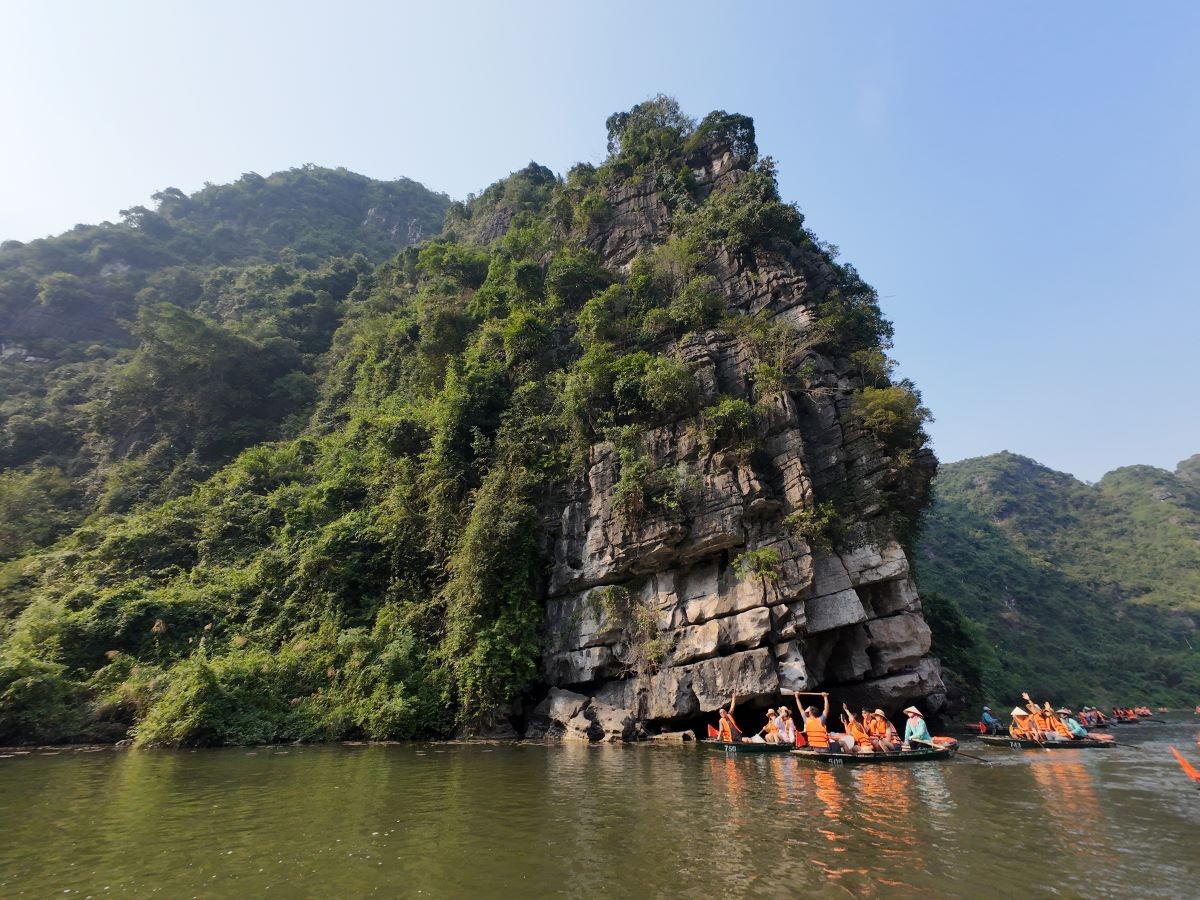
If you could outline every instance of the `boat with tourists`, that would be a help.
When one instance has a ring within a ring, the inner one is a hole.
[[[711,739],[706,739],[698,742],[708,750],[725,753],[750,754],[779,753],[787,753],[793,750],[792,746],[782,744],[758,742],[727,741]]]
[[[977,739],[992,746],[1007,747],[1014,749],[1045,749],[1049,750],[1099,748],[1119,746],[1117,742],[1111,739],[1088,738],[1065,740],[1041,740],[1001,735],[982,735]]]
[[[820,765],[831,766],[847,766],[893,764],[902,764],[950,759],[958,750],[958,742],[950,738],[935,739],[935,745],[915,747],[909,749],[889,752],[868,751],[856,753],[850,753],[802,748],[791,750],[791,755],[796,758]]]

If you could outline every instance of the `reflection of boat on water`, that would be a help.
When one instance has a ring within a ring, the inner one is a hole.
[[[861,753],[855,754],[821,751],[823,750],[792,750],[792,756],[824,766],[846,766],[906,763],[949,759],[957,749],[957,744],[948,744],[934,748],[917,748],[906,751]]]
[[[1042,742],[999,735],[981,735],[979,740],[990,745],[1018,749],[1040,749],[1044,748],[1052,750],[1063,749],[1078,749],[1112,747],[1118,746],[1115,740],[1102,740],[1093,738],[1065,741],[1046,741]]]
[[[702,740],[698,743],[710,750],[726,753],[786,753],[792,750],[792,746],[783,744],[731,742],[712,740]]]

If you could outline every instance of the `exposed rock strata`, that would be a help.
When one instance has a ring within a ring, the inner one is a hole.
[[[875,539],[845,551],[820,550],[789,533],[783,518],[811,507],[822,492],[847,483],[886,484],[893,467],[881,447],[847,415],[854,382],[846,361],[816,357],[818,391],[760,396],[754,386],[755,360],[744,342],[714,330],[666,348],[691,364],[705,406],[724,394],[756,403],[761,418],[753,452],[708,451],[691,419],[644,432],[643,444],[653,466],[674,468],[688,488],[679,509],[628,522],[613,506],[620,461],[614,447],[603,442],[590,447],[586,477],[572,486],[554,526],[553,563],[548,586],[543,675],[554,688],[532,719],[533,729],[588,740],[628,739],[712,713],[736,695],[741,703],[772,702],[795,690],[834,689],[838,697],[895,711],[913,701],[936,711],[944,701],[944,689],[905,554],[895,536],[874,528]],[[814,320],[814,306],[834,276],[823,258],[788,250],[741,259],[718,253],[711,266],[731,308],[778,317],[802,330]],[[672,211],[650,184],[618,185],[608,197],[612,214],[589,242],[611,268],[624,268],[640,248],[664,238]],[[602,598],[614,585],[654,618],[661,659],[649,667],[634,653],[627,622],[615,621]],[[747,163],[727,151],[692,161],[701,195],[743,175]],[[731,562],[740,551],[774,548],[782,561],[773,577],[739,576]],[[869,502],[854,511],[861,523],[880,514]]]

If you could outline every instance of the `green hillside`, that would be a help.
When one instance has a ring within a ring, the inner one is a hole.
[[[57,237],[0,245],[0,562],[45,545],[96,512],[113,512],[179,495],[251,444],[296,432],[312,407],[318,362],[350,305],[358,279],[398,249],[440,230],[450,200],[406,179],[383,183],[347,171],[306,167],[263,177],[249,173],[232,185],[209,185],[191,196],[171,187],[155,195],[156,207],[125,210],[122,223],[78,227]]]
[[[1003,702],[1014,700],[1023,689],[1069,702],[1194,704],[1200,696],[1200,529],[1200,455],[1186,460],[1174,473],[1146,466],[1130,466],[1110,472],[1096,484],[1087,484],[1009,452],[942,466],[935,482],[935,502],[928,515],[917,558],[922,593],[931,593],[934,608],[956,606],[983,631],[977,644],[967,637],[933,648],[963,668],[976,663],[987,697]]]
[[[847,415],[860,418],[859,441],[878,444],[888,463],[844,497],[818,497],[820,514],[854,524],[854,503],[904,524],[924,499],[924,409],[909,383],[891,384],[885,350],[892,335],[872,289],[814,239],[795,207],[780,200],[771,159],[759,159],[751,119],[716,111],[697,124],[661,96],[609,119],[609,156],[601,166],[577,165],[563,179],[535,163],[449,211],[443,235],[372,268],[362,256],[307,269],[284,257],[203,278],[186,306],[145,302],[133,330],[141,342],[102,378],[86,367],[42,397],[80,398],[79,443],[60,451],[27,443],[10,495],[55,511],[63,492],[84,489],[52,462],[56,452],[98,462],[97,513],[46,549],[14,558],[0,574],[0,741],[123,737],[132,726],[139,743],[186,744],[444,735],[510,708],[537,680],[548,518],[556,524],[562,483],[583,473],[588,445],[609,440],[620,457],[614,504],[629,518],[680,506],[694,489],[675,468],[652,465],[641,432],[670,422],[701,436],[707,453],[752,454],[767,407],[727,395],[705,407],[692,368],[672,346],[681,339],[742,340],[755,365],[759,394],[826,390],[812,361],[822,354],[846,361]],[[733,258],[793,266],[813,283],[815,321],[805,328],[728,306],[713,260]],[[8,538],[18,554],[54,538],[59,526],[28,513]],[[629,246],[628,266],[605,268],[594,246]],[[239,444],[252,447],[194,487],[182,488]],[[657,225],[614,210],[644,196]],[[727,176],[702,186],[694,173],[719,165]],[[795,525],[816,535],[817,516]],[[157,391],[153,412],[137,399]]]

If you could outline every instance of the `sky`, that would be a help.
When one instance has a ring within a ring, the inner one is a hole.
[[[777,160],[782,195],[878,289],[885,314],[895,322],[899,374],[916,382],[935,418],[929,429],[939,458],[947,462],[1008,449],[1090,481],[1123,464],[1169,467],[1200,450],[1200,368],[1194,358],[1200,331],[1200,231],[1200,4],[1179,0],[1140,4],[1071,0],[1053,3],[826,2],[437,2],[58,2],[7,4],[0,67],[0,237],[26,240],[109,219],[168,185],[187,190],[309,163],[344,167],[377,178],[409,177],[460,199],[534,160],[558,170],[604,157],[606,116],[657,94],[673,95],[697,119],[715,108],[754,116],[760,150]]]

